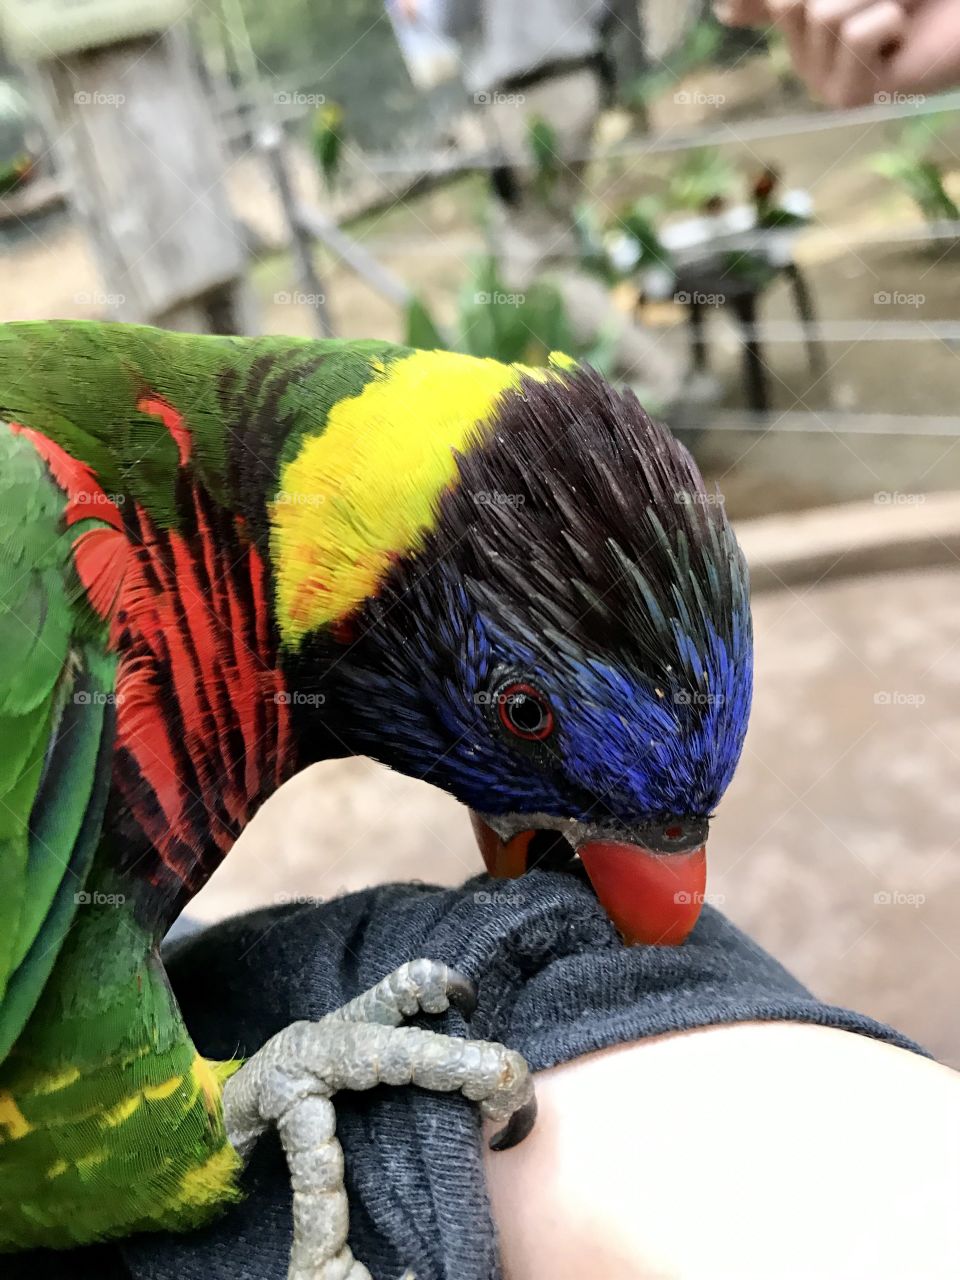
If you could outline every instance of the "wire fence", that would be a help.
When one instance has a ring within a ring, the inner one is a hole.
[[[693,149],[753,142],[926,116],[960,109],[960,92],[927,98],[916,94],[902,102],[880,102],[856,109],[815,111],[744,119],[703,128],[668,130],[651,137],[631,138],[599,150],[591,148],[580,153],[563,153],[566,163],[633,158]],[[498,148],[489,146],[466,154],[452,148],[432,151],[368,154],[364,161],[378,174],[407,174],[425,171],[440,172],[446,168],[494,169],[506,163],[510,157]]]
[[[777,433],[871,436],[921,436],[951,438],[960,438],[960,417],[947,415],[861,412],[847,412],[806,406],[803,410],[772,411],[760,413],[745,411],[721,410],[700,413],[691,408],[674,424],[684,428],[760,434]]]

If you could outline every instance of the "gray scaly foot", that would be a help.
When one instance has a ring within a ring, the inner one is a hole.
[[[417,1012],[442,1013],[452,1005],[469,1018],[476,1002],[471,981],[440,962],[422,959],[405,964],[364,994],[316,1022],[294,1022],[267,1042],[224,1086],[224,1117],[229,1140],[244,1158],[270,1123],[276,1123],[288,1162],[293,1190],[293,1243],[287,1280],[371,1280],[369,1271],[354,1258],[347,1242],[348,1216],[342,1150],[337,1139],[332,1095],[342,1089],[365,1090],[380,1084],[408,1085],[445,1092],[457,1091],[479,1104],[483,1116],[505,1124],[490,1142],[496,1151],[514,1145],[530,1132],[537,1112],[531,1075],[522,1056],[496,1043],[461,1039],[399,1024]]]

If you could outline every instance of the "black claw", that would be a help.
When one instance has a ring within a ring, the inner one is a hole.
[[[446,991],[450,1005],[459,1011],[465,1020],[469,1021],[475,1012],[477,1004],[477,992],[476,985],[463,974],[456,970],[450,970]]]
[[[506,1125],[489,1140],[489,1148],[494,1151],[501,1151],[506,1150],[517,1145],[527,1137],[533,1128],[537,1117],[537,1099],[533,1095],[530,1100],[513,1113]]]

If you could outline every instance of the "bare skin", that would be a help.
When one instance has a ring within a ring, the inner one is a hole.
[[[915,1055],[851,1033],[810,1025],[765,1023],[719,1027],[632,1044],[581,1059],[535,1077],[541,1116],[532,1134],[518,1148],[488,1156],[487,1174],[507,1280],[809,1280],[954,1280],[960,1273],[960,1241],[955,1224],[960,1195],[960,1074]]]
[[[955,0],[715,0],[714,11],[721,22],[738,26],[772,25],[784,34],[796,72],[813,93],[832,106],[850,106],[895,100],[895,96],[933,93],[960,83],[960,7]]]

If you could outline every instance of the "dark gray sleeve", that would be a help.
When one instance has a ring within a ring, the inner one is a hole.
[[[199,1049],[212,1058],[252,1053],[270,1036],[297,1018],[317,1018],[370,986],[405,960],[424,955],[458,966],[478,983],[479,1004],[469,1029],[456,1012],[423,1025],[503,1042],[521,1051],[538,1070],[597,1049],[671,1031],[746,1020],[791,1020],[838,1027],[920,1052],[908,1039],[860,1014],[822,1004],[724,917],[707,907],[691,938],[681,948],[623,947],[589,888],[571,875],[534,873],[515,883],[477,878],[454,890],[407,884],[369,890],[331,903],[257,912],[225,922],[171,948],[167,958],[170,976]],[[398,1280],[409,1265],[419,1280],[496,1280],[500,1275],[485,1190],[476,1110],[458,1096],[438,1096],[407,1088],[338,1097],[338,1130],[344,1146],[351,1208],[351,1246],[377,1280]],[[125,1264],[136,1280],[284,1280],[290,1236],[288,1178],[279,1145],[269,1136],[261,1141],[246,1176],[247,1199],[214,1226],[188,1237],[146,1237],[122,1247]]]

